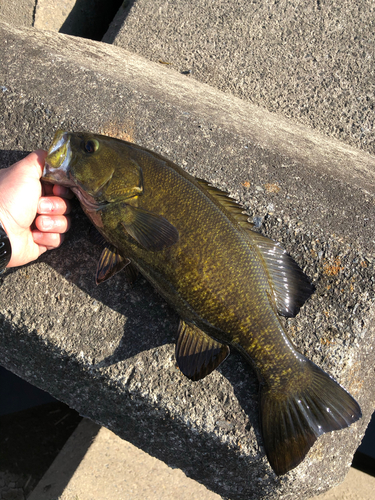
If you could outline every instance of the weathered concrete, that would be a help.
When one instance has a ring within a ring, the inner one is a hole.
[[[172,469],[162,462],[148,455],[128,442],[124,441],[107,429],[99,426],[84,418],[61,452],[32,493],[28,500],[102,500],[123,500],[127,499],[136,500],[221,500],[220,496],[208,490],[202,485],[188,478],[178,469]],[[87,449],[89,443],[89,448],[83,459],[79,449]]]
[[[282,120],[247,103],[112,46],[1,25],[0,42],[3,49],[0,76],[2,91],[1,160],[6,166],[26,151],[48,145],[56,128],[87,129],[128,138],[168,156],[194,174],[230,191],[248,210],[264,233],[282,242],[317,284],[317,292],[294,320],[288,321],[288,332],[301,351],[335,377],[359,400],[365,417],[349,429],[321,437],[299,468],[278,479],[270,469],[263,452],[258,420],[257,383],[251,369],[235,354],[218,371],[196,384],[184,379],[175,367],[173,345],[178,319],[143,279],[130,290],[121,274],[96,288],[93,280],[98,252],[86,239],[87,222],[77,207],[73,219],[73,230],[62,248],[43,257],[38,263],[7,273],[0,289],[1,318],[0,363],[169,465],[177,467],[219,495],[233,499],[256,498],[307,498],[337,484],[345,475],[374,407],[374,288],[375,160],[369,155]]]
[[[84,418],[63,449],[27,500],[99,500],[191,500],[221,500],[219,496],[188,478],[180,470],[169,468],[162,462],[148,455],[103,427],[102,428]],[[351,467],[343,484],[311,500],[374,500],[375,478]],[[89,448],[82,461],[82,450]]]
[[[287,117],[370,152],[375,153],[374,105],[375,53],[375,3],[367,0],[343,0],[339,2],[332,0],[289,0],[253,2],[246,0],[189,0],[137,0],[124,3],[129,5],[127,9],[121,8],[104,40],[146,57],[155,62],[160,60],[169,63],[171,69],[190,74],[194,78]]]
[[[36,6],[34,28],[56,31],[67,34],[96,40],[100,40],[107,29],[122,2],[122,0],[38,0]]]
[[[0,21],[4,21],[13,25],[18,26],[30,27],[33,26],[35,12],[35,8],[36,0],[19,0],[15,1],[11,0],[0,0]]]
[[[43,29],[54,31],[59,31],[70,15],[76,3],[76,0],[59,0],[58,5],[56,2],[49,0],[38,0],[35,11],[35,17],[34,28]]]

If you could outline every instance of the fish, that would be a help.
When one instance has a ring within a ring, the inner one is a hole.
[[[201,380],[217,368],[228,356],[231,348],[237,350],[254,369],[259,380],[260,402],[260,423],[265,453],[272,468],[277,475],[283,475],[301,463],[318,437],[327,432],[346,428],[361,418],[361,409],[355,399],[328,374],[297,350],[286,333],[281,317],[294,317],[314,291],[314,285],[280,244],[255,231],[243,209],[237,202],[205,180],[193,177],[177,165],[155,152],[122,140],[88,132],[71,132],[59,130],[55,135],[47,156],[42,177],[44,181],[69,187],[77,197],[84,211],[98,232],[103,248],[96,272],[96,283],[101,283],[123,269],[132,280],[140,272],[176,311],[180,318],[175,351],[176,359],[181,373],[193,381]]]

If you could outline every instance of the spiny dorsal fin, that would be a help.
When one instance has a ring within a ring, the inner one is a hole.
[[[162,216],[144,209],[132,206],[124,203],[121,208],[121,223],[125,231],[147,250],[152,250],[156,251],[171,246],[177,242],[179,238],[179,234],[176,228],[171,224]]]
[[[243,213],[244,209],[233,199],[225,192],[215,187],[210,185],[207,181],[199,178],[194,178],[205,190],[209,192],[212,198],[220,205],[225,208],[240,225],[245,227],[248,226],[252,227],[254,224],[248,221],[248,215]]]
[[[188,324],[181,320],[179,327],[175,353],[178,365],[181,371],[185,376],[194,381],[200,380],[209,374],[223,362],[229,354],[229,347],[216,341],[206,334],[196,326]]]
[[[252,230],[248,232],[250,238],[256,245],[262,257],[269,275],[276,302],[277,308],[279,314],[287,317],[295,317],[304,303],[311,295],[316,290],[314,286],[289,254],[284,250],[280,244]]]

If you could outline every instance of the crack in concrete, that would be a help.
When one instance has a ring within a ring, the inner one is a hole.
[[[38,5],[38,0],[35,0],[34,9],[33,7],[32,23],[32,27],[36,26],[35,25],[35,21],[37,5]]]

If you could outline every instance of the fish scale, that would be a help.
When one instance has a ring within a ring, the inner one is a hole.
[[[350,394],[318,367],[295,349],[284,330],[279,316],[294,317],[315,289],[309,280],[279,244],[253,231],[240,207],[224,193],[203,180],[194,178],[168,159],[134,144],[95,134],[58,131],[47,156],[43,179],[70,187],[77,196],[85,212],[102,236],[104,248],[98,264],[97,277],[98,284],[123,268],[133,278],[135,269],[141,272],[179,314],[180,322],[176,347],[176,359],[182,373],[195,382],[208,375],[223,362],[229,353],[229,346],[236,348],[256,370],[260,383],[260,418],[265,450],[269,461],[276,474],[284,474],[298,465],[321,434],[349,426],[361,417],[360,407]]]

